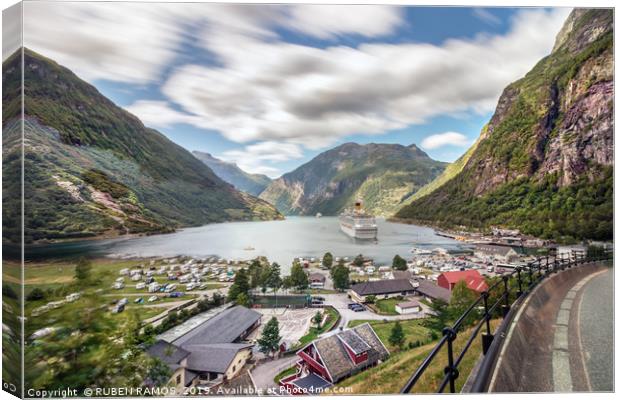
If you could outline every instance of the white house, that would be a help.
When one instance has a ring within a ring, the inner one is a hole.
[[[75,292],[77,293],[73,293],[66,296],[66,301],[69,302],[73,302],[79,299],[81,295],[79,292]]]
[[[395,309],[396,312],[400,314],[407,314],[420,313],[421,311],[421,307],[418,301],[416,300],[412,300],[405,302],[396,304]]]

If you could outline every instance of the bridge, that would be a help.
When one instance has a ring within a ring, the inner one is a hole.
[[[437,392],[478,392],[558,392],[613,391],[613,273],[611,267],[612,252],[605,252],[588,256],[582,252],[562,257],[546,256],[504,275],[477,298],[452,326],[446,327],[441,338],[403,387],[401,393],[416,393],[416,385],[423,377],[433,363],[447,360],[442,379],[438,382]],[[470,357],[479,347],[481,354],[473,354],[478,360],[472,370],[461,376],[460,369],[466,357]],[[455,349],[455,340],[460,335],[469,335],[463,345]],[[465,324],[473,319],[477,321],[467,331]],[[499,321],[497,327],[493,330],[491,322]],[[476,340],[481,341],[481,346],[472,346]],[[444,351],[448,357],[438,357]]]

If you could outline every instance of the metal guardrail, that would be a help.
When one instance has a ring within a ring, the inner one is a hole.
[[[456,381],[459,376],[459,366],[479,333],[484,328],[482,335],[482,352],[485,357],[495,337],[491,331],[490,321],[495,312],[501,309],[502,318],[506,318],[513,304],[528,294],[543,279],[553,273],[587,263],[612,259],[613,255],[611,251],[605,250],[603,254],[592,257],[587,257],[584,251],[573,252],[566,257],[566,253],[561,256],[543,256],[524,266],[517,267],[511,272],[501,275],[501,279],[493,284],[474,301],[452,325],[443,329],[443,335],[418,368],[399,392],[405,394],[410,392],[445,345],[447,349],[447,364],[444,369],[444,376],[438,387],[437,393],[443,393],[448,386],[450,393],[456,393]],[[482,302],[484,313],[479,321],[475,323],[473,330],[459,354],[455,354],[453,343],[457,337],[459,330],[465,327],[465,321],[476,313]],[[493,291],[498,291],[499,295],[494,303],[489,306],[489,300]],[[511,289],[515,291],[513,300],[511,298]]]

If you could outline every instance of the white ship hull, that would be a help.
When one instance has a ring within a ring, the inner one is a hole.
[[[346,234],[351,237],[356,239],[367,240],[373,240],[377,238],[378,229],[375,223],[367,224],[357,224],[346,217],[342,217],[340,220],[340,229]]]

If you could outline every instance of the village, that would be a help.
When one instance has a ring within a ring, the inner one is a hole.
[[[34,331],[28,338],[31,345],[54,337],[60,313],[78,310],[83,295],[90,294],[104,300],[105,312],[120,319],[128,312],[137,311],[142,329],[154,334],[154,342],[144,349],[149,356],[161,360],[169,369],[168,384],[181,393],[194,393],[221,389],[252,390],[288,393],[315,393],[336,388],[342,381],[388,360],[392,352],[427,344],[435,338],[425,326],[424,320],[433,316],[434,303],[450,304],[453,289],[460,283],[477,295],[487,290],[489,279],[526,264],[547,249],[530,250],[501,243],[480,242],[454,250],[421,248],[413,247],[409,254],[395,256],[391,265],[380,265],[362,255],[335,256],[328,254],[295,258],[289,275],[283,276],[278,266],[263,258],[252,260],[228,260],[216,257],[200,258],[182,257],[124,260],[106,265],[96,287],[57,296],[45,296],[46,302],[30,293],[26,311]],[[403,331],[399,344],[393,341],[394,329]],[[559,249],[569,253],[576,248]],[[78,277],[80,269],[79,263],[75,270]]]

